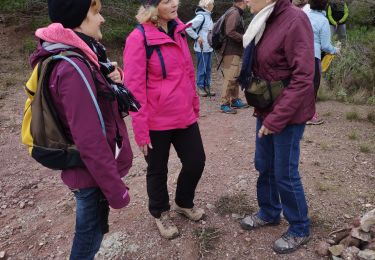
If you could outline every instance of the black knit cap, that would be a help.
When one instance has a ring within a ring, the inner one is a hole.
[[[146,7],[149,6],[157,6],[160,2],[162,0],[140,0],[141,4]]]
[[[88,12],[91,5],[92,0],[48,0],[48,9],[50,20],[54,23],[60,23],[66,28],[70,28],[72,29],[80,26],[83,21],[86,17]]]

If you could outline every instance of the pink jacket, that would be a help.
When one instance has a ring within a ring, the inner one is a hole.
[[[126,40],[123,58],[124,60],[124,83],[132,92],[141,104],[142,107],[138,113],[131,113],[133,127],[135,135],[135,139],[138,145],[150,144],[149,130],[162,130],[181,129],[186,128],[197,121],[199,116],[199,98],[195,90],[195,77],[194,68],[186,37],[185,29],[190,25],[183,24],[180,20],[176,20],[177,24],[174,34],[174,40],[166,34],[158,30],[153,24],[147,23],[143,24],[147,42],[149,46],[155,45],[159,46],[164,60],[167,76],[163,80],[162,65],[155,49],[148,63],[148,79],[146,84],[146,50],[144,44],[144,37],[141,31],[138,29],[133,30]]]

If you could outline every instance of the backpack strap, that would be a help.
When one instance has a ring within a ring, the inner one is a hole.
[[[203,16],[203,20],[201,24],[196,32],[198,34],[199,36],[199,34],[202,29],[204,25],[206,17],[205,19],[205,15],[201,14],[198,14],[202,16]]]
[[[57,55],[52,56],[52,60],[64,60],[71,64],[79,74],[84,82],[87,89],[90,95],[96,109],[100,122],[103,134],[106,136],[106,132],[105,127],[103,116],[95,96],[93,92],[87,79],[82,71],[76,63],[70,58],[61,54]],[[76,53],[75,54],[74,56],[77,56],[82,58],[84,58]],[[67,55],[69,54],[64,54]],[[72,56],[74,55],[69,55]],[[91,67],[90,70],[91,72]]]
[[[165,63],[160,49],[160,46],[151,46],[147,44],[147,42],[144,28],[142,24],[138,24],[136,27],[142,34],[144,38],[144,44],[146,52],[146,59],[147,63],[146,70],[146,78],[148,78],[148,64],[151,57],[153,53],[154,49],[155,49],[157,53],[162,67],[163,79],[165,79],[167,75]]]

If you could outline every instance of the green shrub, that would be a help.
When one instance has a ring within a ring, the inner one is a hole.
[[[350,11],[348,19],[348,24],[349,26],[353,25],[355,26],[359,25],[364,26],[368,26],[375,25],[375,2],[370,0],[368,1],[364,0],[360,1],[359,0],[355,0],[349,5],[349,9]]]
[[[355,111],[350,111],[346,113],[346,119],[350,121],[358,121],[360,118],[358,112],[354,110]]]
[[[373,44],[375,39],[375,28],[361,27],[348,31],[348,39],[341,49],[341,54],[336,56],[325,75],[329,89],[335,93],[338,100],[346,102],[369,103],[369,97],[374,96],[375,88],[375,70],[373,69],[375,65],[375,44]],[[356,96],[355,94],[359,92]]]

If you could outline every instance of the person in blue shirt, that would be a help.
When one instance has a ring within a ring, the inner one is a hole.
[[[193,25],[185,30],[191,38],[195,40],[194,46],[194,50],[196,54],[197,60],[197,70],[196,77],[197,91],[199,95],[203,97],[210,96],[215,96],[215,93],[211,89],[211,66],[212,54],[213,50],[208,43],[207,36],[209,31],[212,30],[213,22],[211,17],[211,13],[213,9],[214,5],[214,0],[200,0],[198,7],[196,11],[196,15],[189,23]]]
[[[327,5],[327,0],[310,0],[310,11],[307,15],[311,23],[314,35],[315,68],[314,83],[315,94],[317,97],[318,90],[320,85],[321,73],[321,52],[324,51],[325,53],[336,54],[339,52],[339,48],[334,47],[331,42],[331,35],[329,23],[328,19],[326,18],[325,9]],[[314,117],[306,123],[312,125],[318,125],[324,122],[319,118],[317,113],[315,113]]]

